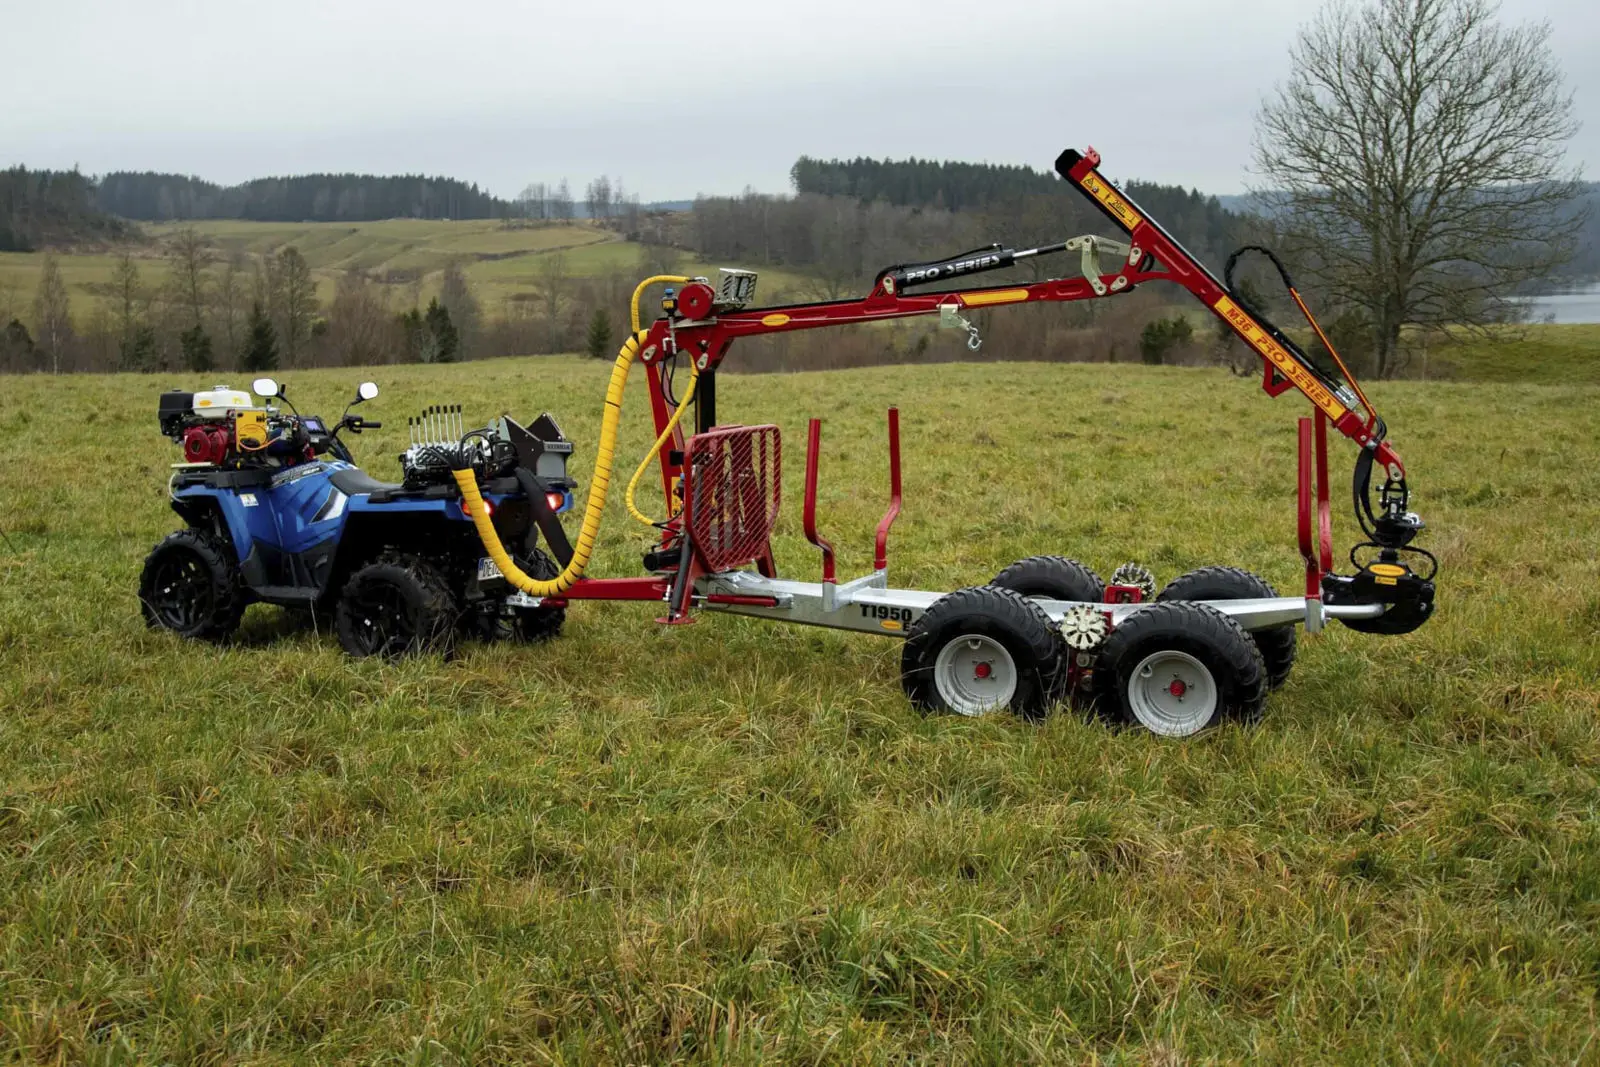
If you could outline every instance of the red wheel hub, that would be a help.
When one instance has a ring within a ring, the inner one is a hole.
[[[987,662],[981,662],[975,665],[974,672],[976,678],[981,679],[986,679],[992,676],[992,666]]]
[[[1181,698],[1185,695],[1187,688],[1186,683],[1179,679],[1175,679],[1168,688],[1169,693],[1174,697]]]

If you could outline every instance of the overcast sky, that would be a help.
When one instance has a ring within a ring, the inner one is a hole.
[[[228,183],[265,175],[318,171],[421,172],[457,176],[509,197],[530,181],[569,178],[576,194],[597,173],[616,175],[647,200],[788,187],[787,172],[796,156],[909,156],[1031,164],[1046,169],[1062,147],[1094,145],[1110,173],[1236,193],[1245,185],[1253,114],[1263,93],[1285,75],[1294,30],[1318,8],[1315,0],[971,0],[732,2],[418,0],[1,0],[6,43],[0,79],[0,163],[47,167],[176,171]],[[1585,126],[1571,150],[1590,178],[1600,178],[1600,0],[1503,0],[1505,20],[1548,20]]]

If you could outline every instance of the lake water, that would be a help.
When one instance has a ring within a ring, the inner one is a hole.
[[[1577,291],[1536,297],[1529,300],[1530,321],[1537,322],[1552,320],[1557,323],[1570,324],[1585,324],[1600,323],[1600,283]]]

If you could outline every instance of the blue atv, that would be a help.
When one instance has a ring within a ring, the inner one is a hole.
[[[145,561],[138,594],[146,623],[192,639],[224,640],[234,633],[248,604],[260,602],[331,620],[341,646],[353,656],[396,655],[448,647],[460,636],[541,640],[555,636],[564,621],[564,608],[513,589],[486,557],[450,471],[461,459],[471,463],[498,533],[527,574],[553,578],[572,552],[557,516],[571,507],[574,483],[565,471],[572,447],[548,413],[526,428],[507,417],[481,429],[466,429],[459,407],[432,407],[410,420],[411,442],[401,457],[402,483],[381,483],[358,468],[342,436],[381,426],[350,411],[379,394],[375,383],[363,383],[337,423],[298,413],[277,381],[263,377],[252,385],[262,402],[225,386],[202,392],[170,391],[160,396],[160,430],[185,452],[170,482],[171,505],[186,525],[157,545]]]

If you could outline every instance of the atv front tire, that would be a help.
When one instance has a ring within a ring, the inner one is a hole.
[[[335,629],[342,648],[353,657],[382,656],[393,658],[430,651],[447,651],[459,613],[456,600],[444,576],[434,566],[412,555],[388,553],[356,571],[347,581],[336,606]]]
[[[170,534],[151,551],[144,564],[139,589],[141,612],[149,628],[164,628],[186,638],[215,641],[225,640],[236,630],[247,604],[231,543],[207,531],[191,528]]]

